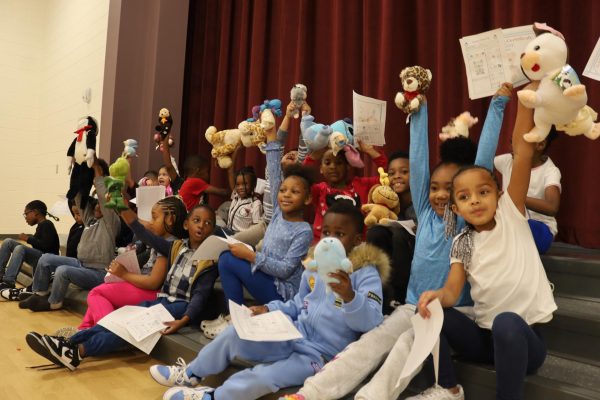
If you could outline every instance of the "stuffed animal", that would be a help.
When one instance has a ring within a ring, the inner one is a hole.
[[[231,167],[233,161],[231,155],[241,142],[241,133],[240,129],[231,129],[220,131],[218,131],[216,127],[210,126],[205,133],[205,138],[213,147],[211,151],[211,156],[217,160],[219,167],[225,169]]]
[[[307,98],[307,88],[304,84],[296,83],[292,88],[290,92],[290,97],[295,106],[295,110],[293,116],[295,119],[299,118],[302,107],[305,103]]]
[[[309,151],[317,151],[329,146],[329,136],[333,133],[333,129],[330,126],[314,122],[315,120],[314,116],[310,115],[304,115],[301,120],[301,131],[302,137]]]
[[[366,214],[365,221],[364,219],[365,225],[370,226],[377,224],[384,219],[397,220],[400,209],[400,202],[397,193],[391,188],[388,175],[381,166],[378,170],[380,177],[380,184],[373,187],[369,193],[369,204],[364,204],[361,208],[362,212]]]
[[[469,137],[469,128],[478,122],[478,118],[473,117],[467,110],[456,117],[450,120],[447,125],[442,128],[442,131],[439,135],[440,140],[444,141],[448,139],[457,137],[461,136],[467,138]]]
[[[351,274],[352,268],[352,263],[346,256],[346,251],[341,241],[334,237],[325,237],[319,241],[314,250],[313,259],[307,262],[307,269],[317,272],[319,276],[326,284],[326,294],[332,291],[329,285],[331,283],[340,283],[337,279],[330,277],[329,274],[341,270]]]
[[[154,140],[156,144],[156,149],[160,149],[161,143],[167,136],[170,132],[173,122],[173,120],[170,111],[166,108],[162,108],[159,112],[158,120],[159,124],[155,126],[155,131],[158,131],[154,135]],[[168,143],[169,147],[173,147],[173,139],[169,137]]]
[[[329,145],[333,153],[336,157],[339,151],[343,150],[346,159],[351,166],[357,168],[363,168],[364,164],[360,155],[355,146],[353,132],[353,128],[352,121],[348,118],[336,121],[330,126],[333,131],[329,137]]]
[[[240,132],[241,138],[241,142],[244,147],[248,147],[257,146],[261,152],[265,152],[266,141],[266,137],[265,130],[259,120],[254,121],[243,121],[238,125],[238,129]]]
[[[66,195],[68,199],[74,199],[80,193],[80,206],[83,210],[86,207],[90,191],[93,185],[94,173],[92,166],[94,161],[96,146],[96,139],[98,132],[98,125],[96,120],[92,116],[87,116],[80,119],[75,133],[77,136],[72,142],[67,152],[68,160],[68,171],[71,175],[69,189]]]
[[[265,132],[275,129],[275,116],[282,116],[281,103],[280,99],[273,99],[271,100],[264,100],[263,104],[255,106],[252,109],[253,116],[245,121],[242,121],[238,126],[241,132],[242,144],[247,147],[257,146],[262,153],[265,154],[266,136]]]
[[[577,75],[571,66],[567,64],[568,49],[565,41],[561,34],[543,24],[535,23],[534,30],[538,36],[528,43],[521,58],[521,67],[525,75],[532,81],[540,81],[537,90],[523,90],[516,92],[520,101],[526,108],[534,108],[534,119],[535,127],[523,137],[528,142],[542,142],[547,136],[553,124],[557,129],[573,136],[582,134],[591,139],[597,139],[600,135],[600,124],[594,124],[597,117],[596,112],[587,105],[587,95],[585,86],[581,84]]]
[[[399,92],[396,94],[395,101],[396,106],[403,111],[408,114],[415,112],[419,109],[420,105],[424,103],[425,99],[424,93],[428,90],[432,79],[432,75],[431,71],[420,66],[411,66],[403,69],[399,75],[404,92]]]
[[[137,155],[138,142],[133,139],[124,140],[124,150],[121,156],[114,163],[110,165],[109,170],[110,176],[104,178],[104,182],[107,190],[107,196],[108,200],[105,205],[108,208],[120,211],[128,209],[128,208],[123,199],[122,192],[125,182],[130,170],[130,163],[129,159]]]

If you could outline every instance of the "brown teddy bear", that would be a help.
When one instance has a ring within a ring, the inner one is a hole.
[[[372,187],[368,195],[369,203],[365,204],[361,207],[362,212],[366,215],[364,222],[367,227],[378,223],[383,219],[397,220],[400,209],[400,202],[397,193],[391,188],[388,174],[380,167],[378,171],[380,175],[380,184]]]
[[[398,108],[408,114],[415,112],[419,109],[420,105],[424,103],[425,99],[424,93],[427,91],[431,83],[432,75],[431,71],[420,66],[405,67],[399,75],[404,92],[398,92],[395,98],[395,103]]]

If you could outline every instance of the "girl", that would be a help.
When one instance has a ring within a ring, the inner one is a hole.
[[[262,218],[263,211],[262,202],[256,195],[254,191],[257,183],[257,178],[253,168],[249,166],[241,169],[234,175],[229,172],[229,183],[232,191],[231,202],[228,213],[227,224],[227,228],[233,233],[243,231],[260,222]]]
[[[81,330],[93,327],[103,317],[116,309],[128,305],[134,305],[142,302],[156,299],[158,292],[166,277],[168,264],[165,257],[152,248],[147,262],[141,269],[141,274],[133,274],[127,271],[124,266],[113,260],[109,266],[110,273],[122,279],[122,282],[107,283],[99,285],[90,291],[87,298],[88,306],[86,313],[78,329]],[[185,235],[184,224],[186,213],[184,204],[176,197],[171,196],[158,201],[152,208],[152,220],[144,226],[157,236],[172,240],[176,237],[181,240]],[[130,210],[125,210],[121,214],[124,221],[129,224],[136,220],[136,215]]]
[[[323,176],[325,181],[312,185],[312,199],[315,212],[313,226],[314,237],[313,242],[315,243],[319,241],[321,235],[322,223],[323,217],[328,207],[335,201],[338,196],[350,197],[356,206],[360,208],[361,204],[366,204],[368,200],[368,193],[371,187],[379,182],[379,176],[367,177],[354,177],[349,180],[349,165],[345,157],[344,151],[339,152],[335,156],[332,150],[328,149],[323,152],[314,152],[307,157],[303,163],[313,165],[320,160],[320,171]],[[377,151],[370,145],[359,142],[359,147],[362,152],[368,154],[371,158],[376,167],[386,168],[388,160],[385,154]]]
[[[157,299],[140,303],[139,306],[148,307],[161,303],[176,320],[169,322],[165,322],[166,328],[161,332],[166,335],[175,333],[188,324],[197,325],[200,321],[204,307],[209,297],[218,274],[216,266],[210,261],[197,261],[192,258],[195,251],[206,238],[214,232],[215,222],[215,213],[208,205],[197,205],[189,213],[183,225],[190,238],[170,242],[145,229],[135,217],[131,222],[131,228],[139,238],[162,254],[166,254],[170,267]],[[68,339],[31,332],[26,336],[27,342],[34,351],[58,365],[75,370],[83,358],[103,355],[128,348],[129,344],[118,336],[101,326],[97,325],[92,328],[80,331]]]
[[[275,131],[271,130],[267,135],[267,167],[272,193],[278,194],[272,197],[274,211],[263,241],[263,246],[259,252],[253,252],[242,244],[230,245],[230,251],[222,253],[219,259],[219,271],[226,298],[240,304],[244,303],[243,286],[247,289],[258,302],[264,304],[274,300],[286,301],[294,297],[298,290],[303,269],[300,262],[306,254],[312,238],[312,230],[310,225],[304,221],[304,208],[311,203],[310,187],[312,182],[308,171],[299,166],[287,168],[282,182],[281,173],[281,143],[277,140]],[[227,322],[221,322],[205,332],[207,336],[214,337],[226,328]]]
[[[42,254],[47,253],[59,255],[59,240],[58,235],[53,223],[46,218],[47,215],[57,221],[60,219],[47,212],[47,208],[46,204],[39,200],[34,200],[26,205],[23,213],[26,223],[30,226],[37,225],[36,232],[32,235],[28,235],[22,232],[19,236],[19,240],[26,242],[32,247],[25,246],[12,239],[5,239],[0,248],[0,275],[2,278],[0,285],[0,300],[17,300],[21,289],[15,289],[16,279],[23,262],[26,262],[34,268]]]
[[[175,195],[178,193],[174,193],[174,191],[171,185],[171,180],[167,167],[163,165],[163,166],[160,167],[158,174],[158,184],[165,187],[165,190],[166,196],[170,196]]]
[[[526,218],[526,203],[532,163],[534,145],[524,142],[523,134],[533,127],[533,111],[525,108],[519,103],[517,121],[513,134],[513,169],[506,192],[502,193],[491,171],[482,167],[466,167],[457,172],[452,181],[452,210],[469,224],[455,239],[452,247],[450,272],[443,289],[423,292],[418,304],[419,313],[426,319],[430,315],[426,305],[438,298],[444,307],[452,307],[467,280],[471,285],[471,292],[474,302],[475,321],[450,308],[444,310],[444,319],[440,343],[439,386],[429,390],[440,394],[426,398],[442,399],[445,393],[462,392],[455,376],[450,351],[450,347],[466,359],[486,363],[493,362],[496,368],[496,399],[522,399],[525,374],[534,372],[542,365],[546,355],[546,347],[536,325],[550,321],[557,307]]]
[[[410,382],[411,376],[396,385],[413,341],[411,318],[414,314],[419,295],[424,291],[440,287],[446,279],[449,267],[448,259],[452,241],[446,238],[443,217],[449,197],[452,177],[461,166],[473,163],[473,144],[467,139],[457,139],[446,141],[441,147],[442,162],[437,165],[430,174],[428,144],[427,103],[410,118],[410,185],[413,202],[419,223],[416,234],[414,257],[412,261],[405,305],[400,306],[378,327],[362,336],[359,341],[349,346],[320,372],[306,381],[297,398],[309,400],[342,398],[357,386],[385,360],[370,382],[357,392],[356,399],[387,399],[398,398],[400,393]],[[510,94],[510,84],[504,84],[497,92],[490,104],[478,146],[475,163],[491,167],[502,123],[504,109]],[[457,306],[470,305],[467,295],[457,301]],[[460,219],[457,223],[460,227],[464,222]]]
[[[77,248],[81,238],[84,229],[84,225],[80,210],[76,205],[74,200],[68,200],[70,211],[75,221],[75,223],[71,226],[67,240],[66,251],[66,256],[68,257],[77,258]]]

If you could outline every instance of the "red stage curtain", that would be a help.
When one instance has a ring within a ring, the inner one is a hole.
[[[437,160],[437,133],[449,118],[467,109],[482,121],[472,129],[472,137],[477,141],[489,99],[469,101],[459,38],[499,27],[507,28],[542,21],[562,31],[570,47],[570,62],[580,75],[600,33],[600,1],[502,0],[489,1],[473,0],[421,0],[417,1],[377,0],[204,0],[191,2],[181,144],[182,159],[195,152],[210,157],[210,147],[204,139],[205,128],[214,124],[218,129],[232,128],[249,116],[250,108],[266,98],[279,98],[287,104],[290,88],[297,82],[307,84],[309,91],[309,102],[318,121],[328,123],[352,114],[352,91],[388,101],[386,144],[386,152],[408,148],[408,128],[403,114],[393,104],[394,95],[400,88],[398,74],[404,66],[419,65],[432,69],[433,82],[428,94],[430,117],[430,142],[432,164]],[[561,135],[552,145],[549,154],[562,171],[563,192],[561,210],[558,216],[559,240],[588,247],[600,247],[600,213],[594,208],[599,205],[600,193],[595,173],[600,169],[600,140],[593,142],[583,137],[572,138]],[[261,176],[266,162],[256,149],[249,149],[238,157],[237,166],[253,165]],[[508,108],[498,153],[510,151],[509,139],[515,112],[515,99]],[[600,111],[600,82],[581,77],[588,89],[589,105]],[[212,167],[211,183],[226,186],[225,172]],[[294,122],[287,148],[297,146],[298,124]]]

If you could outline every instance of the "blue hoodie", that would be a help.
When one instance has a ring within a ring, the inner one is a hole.
[[[326,284],[321,280],[316,272],[305,270],[302,276],[299,291],[294,298],[286,302],[274,301],[267,304],[270,311],[280,310],[286,314],[292,319],[304,338],[299,340],[298,344],[307,346],[315,349],[327,359],[331,359],[350,343],[358,339],[362,333],[366,332],[376,327],[383,321],[382,306],[382,281],[386,280],[390,272],[389,260],[383,252],[374,246],[364,243],[353,249],[348,258],[352,261],[354,271],[350,276],[355,296],[351,302],[345,303],[333,292],[326,294]]]

